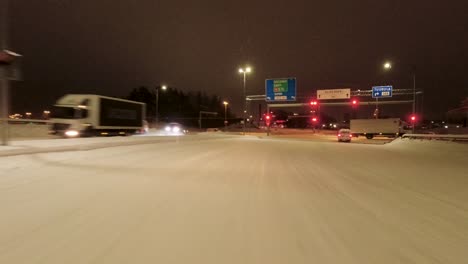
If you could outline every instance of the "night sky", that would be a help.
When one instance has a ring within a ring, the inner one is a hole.
[[[167,1],[145,0],[11,0],[10,21],[10,49],[23,54],[23,82],[13,84],[11,98],[14,112],[41,111],[48,108],[60,96],[67,93],[93,93],[112,96],[125,96],[133,88],[143,85],[152,87],[164,83],[182,90],[204,91],[217,94],[230,102],[236,111],[241,110],[242,82],[237,68],[249,63],[254,69],[247,82],[248,94],[263,94],[265,78],[297,77],[299,96],[313,96],[317,89],[345,88],[368,89],[375,84],[392,84],[397,88],[412,88],[412,69],[416,70],[417,88],[425,90],[424,105],[425,117],[440,118],[449,109],[457,106],[462,99],[468,96],[468,0],[432,1],[375,0],[369,1],[294,1],[227,1],[213,0],[189,1],[173,0]],[[384,72],[381,65],[387,60],[394,62],[392,72]]]

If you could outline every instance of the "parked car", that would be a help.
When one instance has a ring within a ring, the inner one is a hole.
[[[340,129],[338,132],[337,139],[338,137],[338,142],[351,142],[352,136],[351,130],[349,129]]]

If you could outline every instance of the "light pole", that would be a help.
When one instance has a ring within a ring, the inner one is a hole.
[[[163,86],[157,87],[155,88],[156,92],[155,109],[155,125],[156,129],[158,127],[159,119],[159,89],[166,90],[167,88],[167,86],[165,85],[161,85]]]
[[[225,101],[222,103],[224,104],[225,116],[224,120],[225,128],[225,132],[227,132],[227,123],[228,125],[227,118],[227,109],[228,103],[229,102]]]
[[[412,126],[412,132],[414,135],[415,129],[414,125],[415,121],[416,105],[416,73],[414,69],[413,70],[412,74],[413,84],[413,93],[412,112],[411,116]],[[384,68],[385,70],[389,70],[392,68],[392,64],[389,62],[385,62],[384,64]]]
[[[391,70],[392,66],[391,62],[388,61],[383,64],[383,67],[386,72],[387,71]],[[374,114],[375,118],[378,119],[379,112],[378,105],[378,99],[376,96],[376,108]]]
[[[246,133],[246,119],[247,109],[246,90],[246,74],[250,73],[252,71],[251,67],[247,66],[247,67],[239,69],[239,73],[243,74],[243,99],[244,103],[243,116],[243,130],[244,136]]]

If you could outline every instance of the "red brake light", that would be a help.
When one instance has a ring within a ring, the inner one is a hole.
[[[338,137],[341,137],[341,134],[338,134]]]

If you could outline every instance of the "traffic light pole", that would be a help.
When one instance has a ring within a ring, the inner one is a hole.
[[[416,75],[414,71],[413,74],[413,106],[412,115],[415,116],[416,106]],[[412,130],[413,135],[415,132],[415,122],[413,121]]]
[[[270,125],[266,123],[268,122],[265,120],[265,124],[267,124],[267,136],[270,136]],[[268,105],[267,103],[267,115],[271,114],[270,113],[269,103]]]

